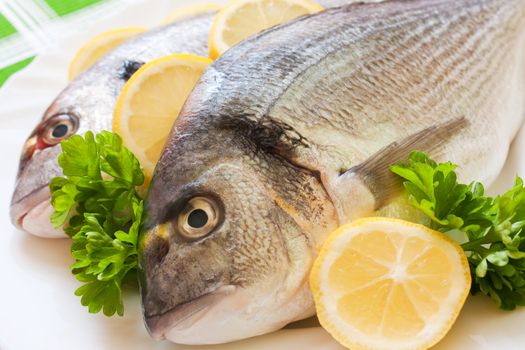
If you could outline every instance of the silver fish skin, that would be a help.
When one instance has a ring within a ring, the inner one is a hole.
[[[26,142],[21,157],[14,193],[11,201],[10,212],[11,220],[15,226],[32,234],[49,238],[66,237],[62,230],[54,228],[50,222],[50,216],[53,210],[50,201],[49,183],[53,177],[63,175],[56,159],[61,152],[58,142],[75,134],[83,134],[89,130],[96,132],[103,130],[111,130],[113,111],[119,94],[129,77],[143,64],[157,58],[177,53],[189,53],[207,56],[207,43],[209,31],[215,12],[205,12],[150,31],[133,38],[104,57],[91,68],[73,80],[60,94],[46,111],[43,117]],[[57,137],[53,137],[54,130]]]
[[[147,219],[140,245],[140,276],[144,315],[150,333],[157,338],[185,344],[221,343],[275,331],[288,323],[314,314],[314,306],[307,282],[310,266],[327,234],[337,226],[378,208],[382,198],[388,197],[389,186],[381,181],[388,164],[405,159],[411,149],[428,150],[433,158],[461,163],[460,176],[463,181],[477,179],[488,184],[497,176],[505,160],[511,142],[523,120],[525,108],[525,0],[394,0],[376,4],[356,4],[328,10],[275,28],[255,36],[228,51],[208,68],[186,103],[173,128],[154,175],[146,202]]]
[[[128,78],[142,64],[157,58],[176,53],[189,53],[206,56],[209,32],[216,11],[209,11],[165,26],[140,35],[124,44],[103,58],[89,70],[72,81],[50,106],[26,142],[22,151],[14,193],[11,201],[10,214],[12,223],[19,228],[35,235],[48,238],[66,237],[62,230],[54,228],[50,223],[50,216],[53,211],[50,201],[49,183],[53,177],[62,175],[56,158],[61,152],[58,142],[74,134],[82,134],[89,130],[96,132],[103,130],[110,130],[115,105],[119,94]],[[67,132],[59,137],[53,137],[47,143],[43,141],[43,135],[51,135],[56,126],[65,124],[68,128]],[[328,8],[354,2],[356,0],[323,0],[318,3]]]

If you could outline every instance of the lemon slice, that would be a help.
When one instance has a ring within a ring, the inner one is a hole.
[[[325,329],[344,346],[353,349],[427,349],[444,337],[456,319],[467,297],[471,282],[471,277],[466,256],[459,245],[441,233],[430,230],[424,226],[390,218],[369,218],[356,221],[349,225],[341,227],[329,236],[313,266],[310,282],[320,322]]]
[[[218,11],[223,7],[219,4],[213,3],[201,3],[203,4],[198,4],[186,6],[178,8],[164,19],[162,22],[164,24],[168,24],[177,21],[196,16],[200,14]]]
[[[109,31],[97,35],[85,43],[76,54],[69,66],[68,77],[71,80],[89,68],[105,55],[131,38],[145,31],[147,29],[140,27],[130,27],[126,28],[122,28]]]
[[[308,0],[235,0],[230,3],[217,14],[212,25],[209,41],[209,54],[211,58],[216,58],[231,47],[248,37],[270,27],[292,20],[300,16],[315,13],[324,9],[322,6]]]
[[[144,169],[146,178],[150,178],[172,126],[178,115],[185,101],[206,68],[212,62],[208,58],[187,54],[176,54],[151,61],[140,68],[125,85],[118,99],[113,120],[113,131],[121,136],[125,145],[136,155]]]

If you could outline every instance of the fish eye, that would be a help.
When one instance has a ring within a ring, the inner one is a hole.
[[[193,240],[201,238],[209,234],[216,228],[219,223],[219,208],[215,201],[205,197],[194,197],[189,200],[179,214],[177,220],[177,231],[185,238]]]
[[[78,119],[74,116],[70,114],[58,114],[46,120],[41,130],[41,135],[42,139],[46,144],[50,145],[54,145],[65,139],[73,134],[77,131],[78,127]]]

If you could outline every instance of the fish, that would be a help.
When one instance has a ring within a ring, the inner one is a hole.
[[[139,238],[139,278],[145,323],[152,337],[183,344],[218,344],[264,334],[315,314],[315,307],[308,284],[308,274],[320,246],[335,227],[375,212],[397,198],[400,185],[387,166],[407,159],[410,150],[426,151],[437,161],[451,161],[462,166],[458,169],[460,181],[477,180],[489,184],[497,177],[505,161],[509,147],[525,117],[525,0],[391,0],[372,4],[352,4],[331,9],[284,24],[251,37],[229,50],[208,67],[186,102],[172,129],[154,173],[145,204],[146,220]]]
[[[52,238],[67,237],[61,228],[55,228],[49,220],[53,211],[49,186],[51,179],[62,174],[57,159],[61,151],[60,142],[75,134],[83,135],[87,131],[99,132],[103,130],[111,130],[113,113],[120,92],[127,81],[143,64],[155,59],[175,53],[188,53],[206,56],[208,51],[207,44],[209,29],[216,11],[206,11],[152,30],[133,38],[106,55],[89,69],[71,82],[57,97],[49,107],[23,146],[15,187],[10,206],[10,215],[12,223],[20,229],[41,237]]]
[[[113,114],[117,99],[124,85],[134,72],[147,62],[173,53],[190,53],[207,57],[209,31],[217,11],[210,10],[174,22],[147,32],[131,39],[105,56],[87,71],[72,81],[51,104],[24,144],[10,207],[10,217],[13,224],[20,229],[38,236],[48,238],[58,238],[67,237],[61,228],[55,228],[49,220],[53,211],[49,186],[51,179],[63,175],[56,159],[61,152],[59,143],[75,134],[83,135],[87,131],[99,132],[103,130],[111,130]],[[321,4],[327,7],[332,7],[351,2],[356,0],[322,0]]]

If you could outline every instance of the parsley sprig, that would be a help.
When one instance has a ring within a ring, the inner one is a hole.
[[[61,143],[62,153],[57,160],[65,176],[52,179],[50,186],[54,211],[50,221],[57,227],[64,226],[67,234],[72,237],[71,253],[76,261],[71,267],[73,275],[84,284],[74,292],[81,297],[82,305],[87,306],[90,313],[97,313],[102,310],[105,315],[123,314],[122,284],[126,277],[135,272],[137,265],[137,241],[142,220],[143,202],[136,189],[144,183],[144,176],[137,159],[123,144],[118,135],[105,131],[94,136],[92,132],[87,132],[84,137],[77,135],[71,137]]]
[[[485,196],[483,185],[475,181],[468,185],[459,183],[455,171],[457,166],[449,162],[438,164],[422,152],[412,152],[407,164],[395,164],[390,170],[404,179],[404,186],[409,195],[409,202],[430,218],[432,228],[448,234],[460,242],[467,255],[473,279],[472,293],[480,291],[489,296],[502,309],[510,310],[525,304],[525,191],[523,180],[518,177],[512,189],[496,198]]]

